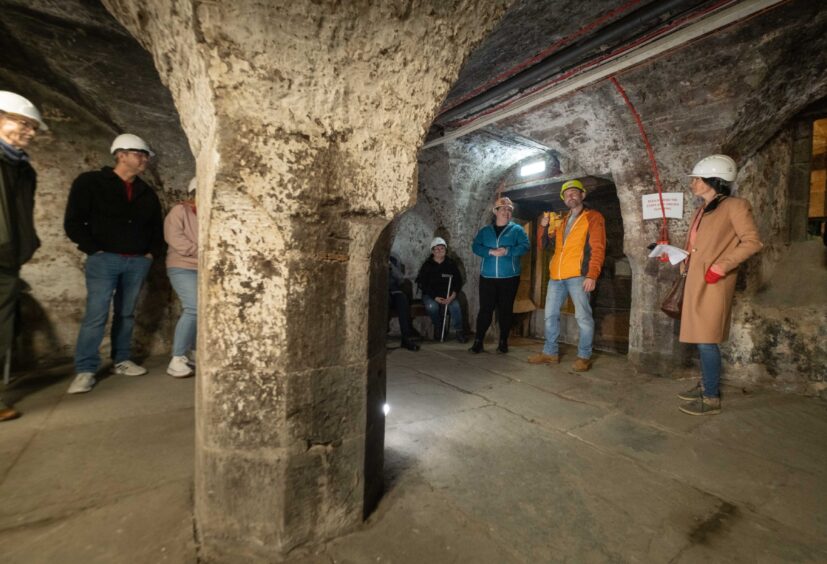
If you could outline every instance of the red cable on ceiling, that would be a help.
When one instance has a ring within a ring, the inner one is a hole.
[[[636,40],[603,55],[590,60],[579,66],[574,67],[552,79],[529,88],[510,98],[483,111],[474,114],[466,118],[446,123],[447,127],[457,128],[469,124],[478,119],[507,107],[527,96],[547,89],[589,68],[599,64],[608,59],[621,54],[688,22],[703,16],[725,5],[731,3],[735,0],[721,0],[699,11],[673,21],[668,25],[653,31],[640,37]]]
[[[642,0],[630,0],[630,1],[610,11],[573,33],[558,40],[536,55],[506,70],[485,83],[462,96],[446,107],[442,108],[440,114],[444,113],[507,79],[528,67],[532,66],[541,60],[546,58],[552,53],[571,43],[609,20],[626,12]]]
[[[615,77],[613,75],[610,79],[629,109],[637,125],[647,152],[658,193],[662,214],[662,222],[659,243],[668,244],[669,241],[667,220],[663,198],[663,191],[655,156],[644,127],[642,119],[623,88]]]

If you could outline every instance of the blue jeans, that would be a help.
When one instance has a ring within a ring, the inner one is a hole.
[[[122,256],[118,254],[102,252],[88,256],[85,267],[87,294],[86,312],[79,331],[75,355],[75,367],[77,372],[96,372],[100,364],[99,350],[109,313],[110,304],[114,303],[114,313],[111,328],[111,349],[112,359],[116,364],[129,359],[134,322],[134,310],[143,283],[149,271],[152,260],[142,256]]]
[[[718,344],[697,344],[700,355],[700,359],[703,387],[703,394],[705,397],[716,398],[720,395],[719,388],[721,369],[721,358],[720,349]]]
[[[422,300],[427,312],[430,317],[435,328],[441,328],[444,316],[444,306],[441,305],[428,295],[423,295]],[[461,332],[463,328],[462,311],[459,301],[455,298],[448,306],[448,312],[451,319],[451,328],[456,332]]]
[[[545,343],[543,353],[549,355],[557,355],[559,351],[558,344],[560,329],[560,310],[567,296],[571,296],[575,309],[575,316],[579,329],[578,357],[585,359],[591,358],[595,325],[589,300],[589,296],[583,289],[583,282],[586,277],[576,277],[563,280],[548,280],[547,295],[545,306]]]
[[[166,270],[170,281],[182,304],[182,312],[175,329],[172,351],[172,356],[185,356],[188,351],[195,349],[197,330],[197,270],[175,267],[171,267]]]

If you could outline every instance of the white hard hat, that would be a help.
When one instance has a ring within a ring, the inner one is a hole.
[[[445,240],[443,238],[439,237],[435,237],[431,242],[430,247],[432,249],[436,246],[441,245],[445,246],[447,250],[447,244]]]
[[[689,176],[693,177],[710,178],[719,178],[732,183],[735,179],[737,174],[737,166],[734,160],[727,155],[715,154],[704,158],[697,163]]]
[[[0,111],[20,115],[38,122],[40,129],[48,132],[48,127],[44,122],[38,109],[27,99],[19,95],[9,91],[0,91]]]
[[[132,134],[124,133],[116,137],[111,146],[110,151],[113,155],[118,150],[135,150],[147,152],[150,157],[154,157],[155,153],[150,148],[148,144],[144,140],[137,136]]]

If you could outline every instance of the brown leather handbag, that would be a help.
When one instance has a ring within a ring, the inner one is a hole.
[[[665,314],[674,319],[680,319],[683,301],[686,277],[686,272],[681,272],[661,305],[661,309]]]

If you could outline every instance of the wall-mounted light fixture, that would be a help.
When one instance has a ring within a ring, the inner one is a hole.
[[[520,176],[524,177],[536,174],[543,172],[546,168],[546,164],[544,160],[542,161],[536,161],[523,166],[520,169]]]

